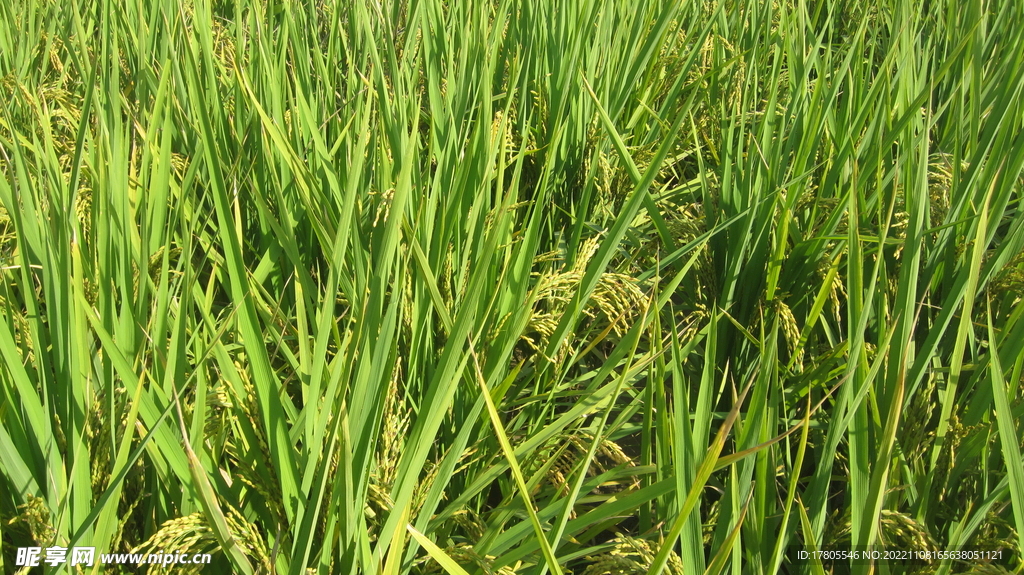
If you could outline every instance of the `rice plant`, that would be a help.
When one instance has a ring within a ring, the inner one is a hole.
[[[1020,573],[1024,538],[1024,462],[1021,457],[1024,368],[1024,4],[979,0],[442,1],[11,0],[0,4],[0,571],[7,573],[532,574]],[[27,564],[20,550],[83,547],[106,553],[211,553],[212,563],[196,565]],[[827,549],[1000,550],[998,561],[973,561],[938,552],[919,562],[800,559],[799,552]]]

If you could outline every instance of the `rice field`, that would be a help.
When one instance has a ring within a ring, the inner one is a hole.
[[[9,0],[0,9],[0,573],[142,573],[539,575],[1021,573],[1024,542],[1024,320],[1024,5],[1008,0],[558,0],[184,0]],[[210,553],[210,565],[47,564],[46,549],[92,547],[98,553]],[[925,560],[848,560],[817,552],[872,549],[914,553]],[[999,550],[998,559],[981,562],[946,550]],[[43,550],[38,567],[23,560],[32,547]]]

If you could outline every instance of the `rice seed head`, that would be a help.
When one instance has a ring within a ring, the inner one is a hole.
[[[795,317],[790,307],[780,299],[776,299],[776,311],[778,315],[779,322],[790,356],[795,358],[794,366],[798,372],[803,372],[804,349],[797,350],[800,339],[800,330]]]
[[[541,353],[546,343],[557,327],[568,306],[575,296],[584,277],[588,263],[600,247],[600,238],[592,237],[584,241],[573,265],[567,269],[535,273],[534,298],[535,303],[521,339],[534,350]],[[600,277],[582,311],[598,331],[608,327],[619,338],[629,329],[648,298],[633,278],[627,275],[613,272],[605,272]],[[570,338],[566,338],[557,356],[548,360],[558,360],[574,350]],[[541,262],[557,261],[558,257],[550,252],[541,256]],[[529,334],[539,334],[539,341],[535,341]]]
[[[495,567],[494,562],[496,558],[492,556],[482,556],[475,551],[472,546],[467,543],[460,544],[447,547],[443,551],[457,563],[463,566],[473,566],[485,575],[516,575],[516,570],[510,566]],[[415,561],[414,565],[418,567],[420,574],[447,573],[430,555],[424,555]]]
[[[47,546],[55,542],[57,533],[52,523],[52,516],[45,500],[32,494],[28,494],[26,503],[19,506],[20,513],[7,522],[8,526],[25,528],[32,539],[40,546]]]
[[[927,529],[908,514],[890,510],[882,510],[880,520],[881,528],[879,532],[879,539],[885,545],[892,548],[923,551],[937,549],[938,545]]]
[[[584,459],[595,440],[593,434],[588,430],[579,430],[557,436],[540,450],[538,457],[532,458],[531,472],[537,471],[553,457],[555,458],[548,470],[545,480],[560,493],[567,494],[574,477],[578,474],[578,466]],[[606,438],[601,438],[587,472],[587,477],[594,477],[618,467],[635,467],[635,461],[616,443]],[[607,482],[597,487],[595,491],[605,494],[616,493],[638,485],[639,479],[636,475],[623,479]]]
[[[216,538],[200,512],[169,520],[163,523],[158,531],[143,543],[131,550],[131,553],[144,553],[173,552],[179,550],[187,550],[194,553],[210,552],[217,547]],[[149,573],[164,573],[163,567],[159,565],[153,565],[149,567]],[[200,573],[199,568],[186,565],[184,573]],[[181,568],[176,567],[176,572]]]
[[[1013,258],[992,281],[987,292],[989,297],[996,303],[1000,300],[1009,297],[1013,306],[1018,305],[1024,296],[1024,251]]]
[[[133,553],[211,553],[216,551],[219,547],[216,537],[202,513],[197,512],[189,515],[166,521],[155,534],[146,541],[129,552]],[[255,562],[260,573],[271,573],[271,564],[267,547],[258,530],[235,510],[231,508],[226,515],[226,521],[231,535],[246,556]],[[175,573],[201,573],[205,566],[187,564],[166,566],[155,564],[149,566],[149,574]]]
[[[932,154],[928,168],[928,182],[930,217],[930,225],[935,228],[945,222],[950,206],[950,194],[953,183],[953,155],[946,153]],[[961,164],[961,172],[965,171],[970,165],[964,160]]]
[[[590,563],[584,571],[582,575],[642,575],[648,573],[657,552],[647,540],[621,535],[611,540],[614,546],[610,551],[594,556],[588,556],[587,559]],[[674,551],[670,553],[665,572],[674,575],[682,575],[683,571],[682,561]]]

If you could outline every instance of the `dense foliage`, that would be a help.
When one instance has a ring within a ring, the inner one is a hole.
[[[912,568],[928,572],[1002,573],[1019,568],[1024,526],[1024,466],[1021,459],[1024,257],[1024,4],[1015,1],[897,0],[558,1],[338,0],[13,0],[0,5],[0,571],[13,574],[16,547],[91,545],[99,551],[209,550],[216,570],[244,573],[470,573],[489,574],[824,573],[832,566],[798,561],[794,549],[873,545],[923,550],[987,544],[1007,550],[998,566],[946,560]]]

